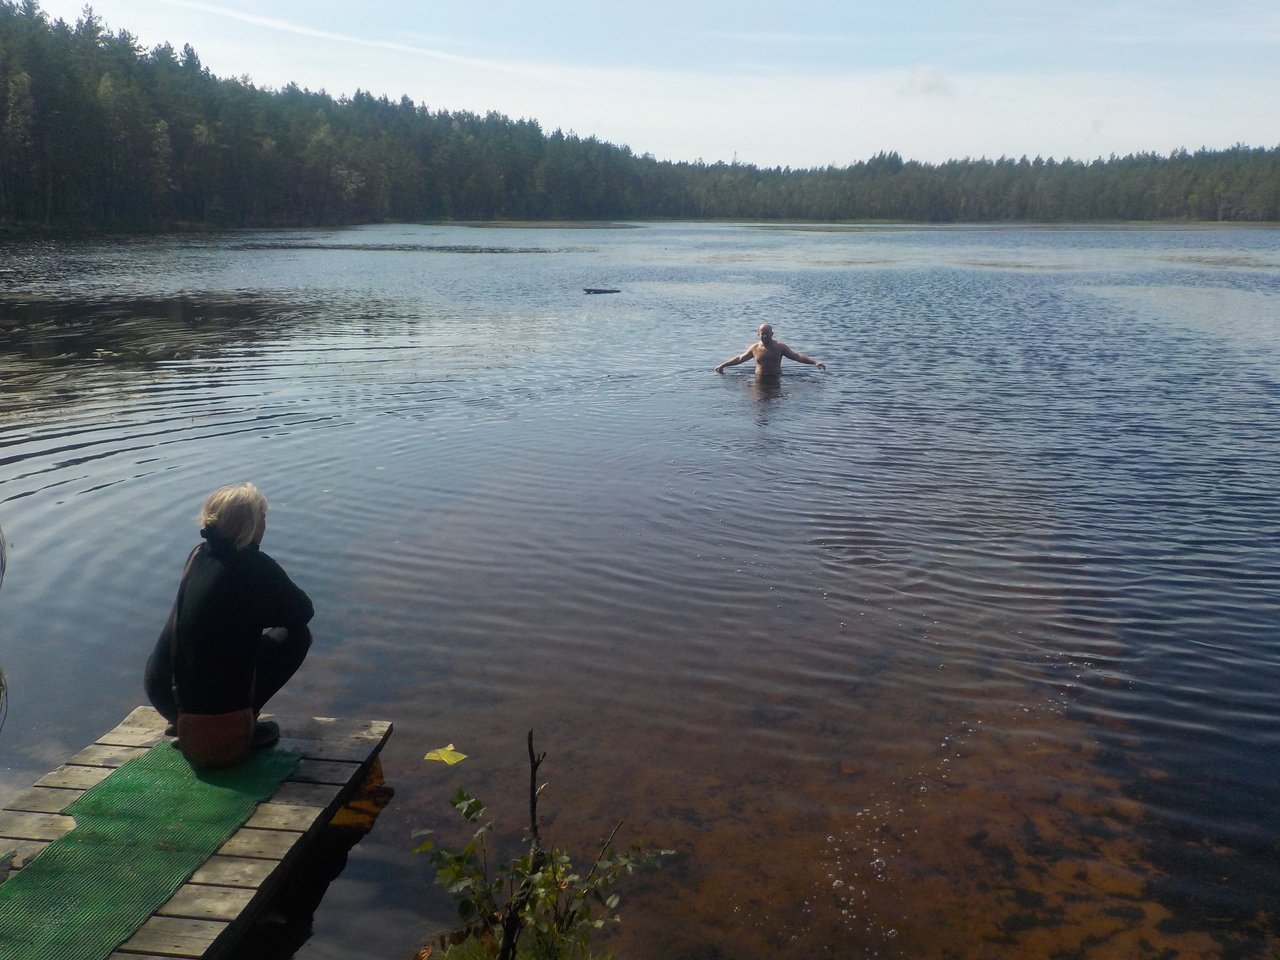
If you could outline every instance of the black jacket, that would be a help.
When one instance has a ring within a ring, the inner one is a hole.
[[[251,706],[255,658],[262,631],[273,627],[300,628],[310,621],[315,610],[307,594],[294,584],[279,564],[254,544],[239,550],[223,539],[206,534],[207,540],[193,551],[175,606],[159,638],[152,659],[154,667],[172,677],[180,710],[186,713],[223,713]]]

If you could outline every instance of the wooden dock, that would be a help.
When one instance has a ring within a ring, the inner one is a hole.
[[[105,955],[112,960],[214,960],[230,950],[316,835],[360,786],[393,729],[390,722],[291,717],[273,716],[282,729],[279,748],[298,752],[302,757],[295,771],[179,890],[114,951]],[[74,819],[62,812],[88,789],[106,778],[115,769],[164,739],[165,720],[150,707],[138,707],[120,724],[0,809],[0,850],[17,849],[11,868],[20,869],[76,825]]]

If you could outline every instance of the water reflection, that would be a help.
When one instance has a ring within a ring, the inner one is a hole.
[[[783,398],[783,376],[756,374],[748,379],[750,395],[757,405],[755,411],[755,419],[758,426],[763,427],[768,426],[774,412],[772,405]]]
[[[273,491],[273,517],[318,604],[317,647],[282,709],[397,720],[384,760],[400,796],[327,894],[300,957],[412,954],[426,918],[447,926],[452,910],[408,852],[411,829],[438,826],[448,790],[422,773],[422,753],[452,739],[476,759],[466,786],[494,798],[524,769],[506,745],[533,726],[566,752],[560,838],[585,850],[624,816],[633,835],[682,851],[677,862],[623,890],[626,921],[613,937],[624,956],[899,957],[1269,955],[1280,905],[1274,870],[1277,720],[1274,602],[1280,583],[1274,428],[1276,350],[1265,339],[1275,277],[1221,258],[1160,265],[1161,255],[1207,242],[1146,231],[1131,249],[1120,234],[880,231],[803,233],[678,225],[595,234],[591,250],[500,235],[502,252],[458,256],[465,229],[400,227],[267,238],[76,248],[73,268],[40,250],[0,303],[6,383],[0,390],[0,502],[19,558],[5,587],[5,667],[30,696],[15,705],[30,736],[0,740],[5,768],[22,789],[137,702],[140,666],[173,594],[164,576],[189,538],[189,505],[214,483],[248,476]],[[745,310],[798,322],[831,371],[726,382],[707,372]],[[714,356],[636,373],[659,318],[673,339]],[[625,280],[627,299],[581,297],[583,276]],[[1240,233],[1262,264],[1276,259],[1266,234]],[[1222,327],[1209,305],[1221,300],[1235,320]]]
[[[250,349],[306,320],[307,313],[283,302],[252,296],[214,296],[154,298],[125,297],[84,299],[68,296],[39,298],[10,296],[0,297],[0,331],[4,339],[0,351],[7,373],[0,381],[0,408],[23,409],[52,400],[61,403],[76,401],[102,377],[120,378],[156,372],[173,365],[216,358],[229,348]]]
[[[404,243],[364,244],[356,242],[346,243],[328,243],[302,240],[282,241],[248,242],[237,245],[234,249],[249,250],[299,250],[344,251],[374,253],[407,253],[484,254],[551,254],[572,252],[570,247],[559,249],[539,247],[508,247],[475,245]]]
[[[783,394],[783,378],[779,375],[772,375],[758,374],[750,379],[751,393],[758,402],[768,402],[780,398]]]
[[[90,360],[111,364],[142,366],[193,356],[202,351],[220,350],[237,341],[261,339],[297,323],[304,315],[298,308],[279,301],[250,296],[204,295],[197,297],[146,298],[130,297],[84,300],[69,296],[41,298],[0,297],[0,329],[5,335],[4,350],[19,360],[39,361],[46,366],[71,366]]]

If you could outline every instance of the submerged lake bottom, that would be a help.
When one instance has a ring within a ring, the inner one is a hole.
[[[1232,228],[786,228],[709,224],[628,224],[612,230],[422,225],[4,245],[0,273],[0,514],[9,549],[0,605],[0,660],[11,694],[0,742],[0,798],[17,794],[142,702],[141,669],[171,605],[203,496],[221,483],[252,479],[271,501],[266,549],[316,602],[315,644],[301,671],[270,705],[280,712],[393,720],[381,767],[393,797],[303,918],[309,937],[245,944],[248,957],[408,956],[457,922],[414,838],[424,828],[459,846],[468,832],[447,802],[460,784],[489,805],[494,858],[517,854],[528,813],[527,730],[545,752],[542,835],[584,863],[621,819],[618,839],[677,851],[620,886],[622,922],[598,941],[623,958],[1273,957],[1280,950],[1277,801],[1280,556],[1280,230]],[[713,366],[751,344],[762,321],[827,370],[790,363],[777,383]],[[422,758],[450,742],[469,757],[452,768]]]

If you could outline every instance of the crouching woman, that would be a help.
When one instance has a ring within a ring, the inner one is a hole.
[[[144,687],[154,707],[176,727],[179,748],[196,767],[223,767],[242,761],[254,746],[270,746],[280,737],[276,723],[256,719],[263,706],[293,676],[308,652],[312,639],[307,625],[314,613],[312,602],[276,561],[259,549],[266,527],[267,500],[253,484],[243,483],[218,488],[204,502],[200,516],[202,542],[189,555],[172,611],[147,664]]]

